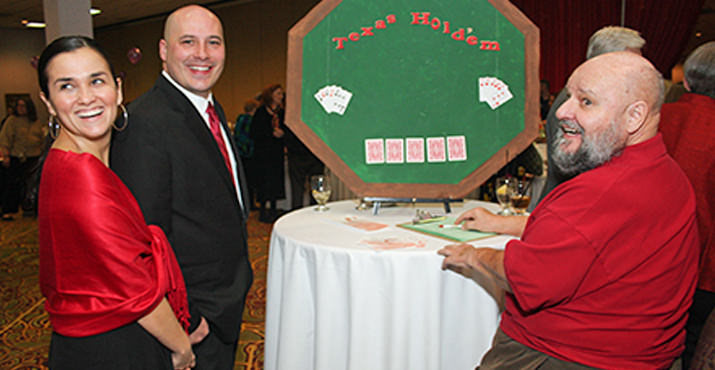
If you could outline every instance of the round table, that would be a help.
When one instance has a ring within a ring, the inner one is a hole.
[[[281,217],[274,226],[271,238],[268,267],[265,343],[265,369],[366,370],[394,369],[427,370],[443,369],[448,370],[473,369],[490,346],[499,321],[499,308],[492,296],[474,282],[450,271],[441,271],[442,257],[436,254],[437,249],[454,242],[404,229],[395,225],[411,221],[417,208],[435,213],[445,213],[440,204],[383,207],[376,216],[369,210],[356,210],[357,201],[328,203],[330,211],[317,213],[314,206],[295,211]],[[343,224],[346,217],[389,225],[381,230],[368,232]],[[496,212],[498,204],[468,201],[452,205],[452,215],[457,215],[479,205]],[[498,235],[469,243],[474,245],[501,248],[513,237]]]

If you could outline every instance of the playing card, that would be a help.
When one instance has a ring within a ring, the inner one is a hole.
[[[511,93],[507,84],[497,78],[496,77],[479,77],[479,100],[487,103],[490,108],[494,110],[513,98],[513,94]]]
[[[332,111],[329,100],[328,88],[327,86],[322,88],[314,95],[314,96],[319,103],[320,103],[322,107],[326,112],[327,113],[331,113]]]
[[[428,162],[442,162],[446,161],[445,144],[444,137],[433,137],[431,138],[427,138],[428,156],[427,155]]]
[[[424,138],[406,138],[407,152],[407,163],[421,163],[425,161]]]
[[[502,105],[513,97],[511,93],[507,88],[498,92],[490,97],[487,102],[491,109],[495,109]]]
[[[480,101],[488,101],[495,93],[495,78],[491,77],[485,77],[483,81],[484,85],[480,96]]]
[[[404,143],[403,139],[385,139],[386,155],[386,163],[404,163]]]
[[[464,161],[467,159],[466,148],[466,141],[465,136],[447,136],[448,158],[449,161]]]
[[[336,87],[332,104],[331,110],[336,113],[343,115],[348,106],[349,102],[352,97],[352,93],[340,87]]]
[[[314,96],[327,114],[336,113],[343,115],[352,97],[352,93],[336,85],[327,85],[320,89]]]
[[[323,103],[324,97],[321,92],[320,90],[314,94],[315,99],[322,105]]]
[[[377,164],[385,162],[383,139],[365,139],[366,161],[367,164]]]

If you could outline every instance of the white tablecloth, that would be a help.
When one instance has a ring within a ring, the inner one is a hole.
[[[422,205],[382,208],[377,216],[372,216],[372,210],[361,211],[355,210],[356,201],[342,201],[329,204],[330,212],[315,212],[312,206],[287,214],[276,222],[271,238],[268,269],[265,344],[265,369],[353,370],[438,369],[450,370],[473,369],[487,350],[498,325],[499,313],[495,300],[473,281],[449,271],[441,271],[442,257],[435,252],[451,242],[393,226],[411,220],[416,208],[443,213],[441,206],[426,207]],[[385,229],[374,232],[365,232],[338,223],[347,215],[391,225]],[[376,250],[369,246],[369,241],[391,239],[417,243],[424,246],[385,250]],[[480,204],[491,210],[499,209],[492,203],[469,202],[453,205],[453,216]],[[501,248],[511,237],[495,236],[470,243]]]

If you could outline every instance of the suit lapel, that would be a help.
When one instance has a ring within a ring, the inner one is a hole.
[[[219,102],[214,99],[214,105],[220,120],[223,130],[227,133],[228,143],[226,143],[228,147],[232,152],[236,163],[237,177],[239,182],[237,185],[239,186],[240,194],[242,198],[242,212],[246,220],[249,215],[250,207],[247,188],[247,184],[242,164],[239,153],[237,152],[235,143],[226,122],[225,114]]]
[[[183,122],[185,126],[193,135],[196,138],[212,166],[217,170],[223,182],[234,196],[231,198],[235,199],[245,218],[247,217],[245,207],[241,207],[236,198],[234,184],[226,167],[224,159],[213,136],[200,113],[196,109],[186,96],[168,81],[164,76],[160,76],[157,85],[169,98],[169,101],[174,102],[173,109],[181,112],[183,116],[188,117]],[[215,106],[222,125],[226,133],[229,133],[228,129],[226,125],[225,115],[219,104],[214,100]],[[233,142],[229,146],[234,152],[234,156],[237,162],[237,168],[240,169],[239,158],[235,152]],[[241,195],[244,200],[243,204],[248,205],[247,201],[242,187]],[[239,178],[243,186],[245,179],[241,179],[243,172],[241,168]]]

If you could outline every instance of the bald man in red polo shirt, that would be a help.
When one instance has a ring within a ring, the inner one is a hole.
[[[662,77],[648,61],[635,53],[615,52],[590,59],[576,69],[567,83],[568,98],[556,113],[560,123],[551,164],[574,177],[557,187],[537,206],[522,229],[513,232],[521,237],[508,243],[505,249],[477,248],[467,244],[450,245],[437,252],[445,257],[443,266],[478,281],[493,281],[506,291],[506,307],[492,347],[482,360],[480,369],[582,369],[587,368],[632,369],[678,367],[685,336],[684,328],[696,281],[698,250],[698,234],[695,216],[695,196],[685,174],[667,153],[658,129],[663,93]],[[481,209],[466,211],[458,220],[468,228],[488,224],[492,216]]]

